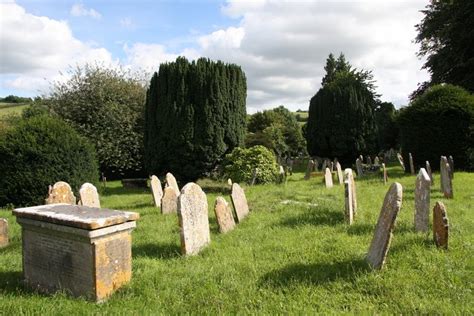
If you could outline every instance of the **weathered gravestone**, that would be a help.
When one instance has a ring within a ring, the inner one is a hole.
[[[434,184],[434,180],[431,168],[429,161],[426,161],[425,166],[426,166],[426,170],[429,176],[430,180],[430,185],[432,186]]]
[[[450,176],[450,167],[446,157],[445,156],[441,156],[440,165],[440,178],[441,190],[446,198],[453,198],[453,195],[452,180]]]
[[[256,179],[258,174],[258,168],[254,168],[252,176],[252,179],[250,185],[252,186],[256,183]]]
[[[170,173],[167,173],[166,176],[166,180],[167,186],[171,187],[172,188],[176,191],[176,195],[178,196],[180,195],[180,191],[175,177]]]
[[[339,184],[343,185],[344,183],[343,175],[341,166],[339,162],[336,162],[336,167],[337,173]]]
[[[345,216],[346,222],[350,225],[352,225],[354,217],[353,205],[353,201],[352,192],[353,192],[352,185],[352,180],[348,179],[344,181],[345,197]]]
[[[448,163],[450,168],[449,171],[450,171],[449,174],[451,179],[455,178],[454,177],[454,160],[452,156],[451,155],[446,159],[448,159]]]
[[[167,186],[166,186],[164,190],[163,199],[162,197],[161,204],[161,210],[162,214],[168,214],[177,213],[178,197],[178,196],[175,189],[171,187]]]
[[[285,170],[281,164],[279,167],[279,182],[282,183],[285,181],[286,175]]]
[[[117,289],[129,282],[131,278],[131,232],[136,226],[135,222],[139,217],[138,213],[64,204],[55,204],[15,209],[13,212],[22,228],[23,277],[26,284],[30,287],[41,292],[52,293],[58,290],[66,291],[76,297],[85,297],[97,301],[103,301]]]
[[[386,163],[382,163],[382,165],[383,179],[384,185],[386,185],[388,181],[388,177],[387,170],[385,164]]]
[[[178,212],[180,228],[181,246],[182,255],[196,255],[205,247],[210,243],[210,234],[208,216],[208,206],[206,194],[202,190],[199,185],[192,183],[188,183],[183,188],[178,198]]]
[[[325,173],[325,182],[326,188],[331,188],[333,187],[333,183],[332,174],[329,168],[327,167],[326,166]]]
[[[8,232],[8,223],[7,219],[1,218],[0,219],[0,248],[2,248],[8,246],[9,241]]]
[[[230,207],[226,200],[222,196],[218,196],[216,200],[214,210],[216,218],[220,233],[225,233],[234,229],[235,225],[235,221]]]
[[[399,153],[396,154],[401,167],[402,167],[403,171],[405,171],[406,170],[402,155]]]
[[[374,161],[374,166],[379,167],[377,166],[381,166],[380,165],[379,157],[377,156],[375,156]]]
[[[50,185],[48,196],[45,200],[45,204],[54,204],[61,203],[72,204],[72,205],[76,204],[76,197],[75,197],[69,184],[65,182],[61,181],[55,183],[52,187]]]
[[[334,170],[334,163],[331,161],[328,162],[329,167],[331,174]]]
[[[327,167],[328,167],[327,163],[327,159],[323,159],[322,166],[322,167],[321,171],[324,172],[326,168]]]
[[[433,235],[434,241],[437,247],[441,248],[448,249],[449,225],[446,208],[442,202],[436,202],[436,203],[433,209]]]
[[[229,179],[228,177],[227,184],[231,187],[233,182],[232,181],[230,177]]]
[[[308,163],[304,179],[307,180],[309,180],[311,176],[311,173],[313,169],[314,165],[314,162],[311,158],[308,162]]]
[[[355,215],[357,212],[357,200],[356,193],[355,182],[352,169],[350,168],[346,168],[344,172],[345,176],[345,180],[350,180],[351,182],[352,195],[351,193],[352,200],[352,204],[353,214]]]
[[[360,177],[364,176],[363,175],[363,172],[362,161],[359,157],[358,159],[357,157],[356,162],[357,176]]]
[[[249,211],[249,209],[247,201],[244,190],[242,189],[238,183],[233,183],[232,188],[231,197],[234,208],[236,215],[237,222],[242,222],[243,219],[248,215]]]
[[[429,225],[430,194],[430,184],[431,182],[428,174],[424,168],[421,168],[417,176],[415,186],[415,207],[414,226],[416,232],[424,232],[428,231]]]
[[[316,158],[314,161],[314,171],[318,172],[319,170],[319,162]]]
[[[161,183],[159,179],[159,178],[154,175],[151,176],[150,185],[154,201],[155,206],[157,207],[161,207],[161,204],[163,196],[163,191]]]
[[[413,158],[411,153],[409,153],[409,159],[410,169],[410,173],[413,175],[415,175],[415,170],[414,165]]]
[[[401,207],[402,201],[402,192],[403,190],[401,184],[394,182],[391,186],[386,194],[377,224],[375,228],[375,232],[368,252],[367,259],[370,266],[374,269],[380,269],[383,267],[390,245],[392,234],[396,219]]]
[[[80,197],[80,204],[85,206],[94,207],[100,208],[100,202],[99,195],[97,189],[93,184],[89,183],[84,183],[81,187],[79,191]]]
[[[370,156],[367,156],[367,163],[370,169],[371,167],[372,169],[372,160]]]

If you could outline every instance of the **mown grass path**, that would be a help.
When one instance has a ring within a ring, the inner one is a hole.
[[[437,250],[432,241],[432,233],[418,234],[413,231],[415,177],[401,174],[397,166],[389,170],[390,182],[399,181],[404,187],[403,205],[398,219],[386,265],[382,271],[374,272],[369,270],[364,260],[387,187],[378,179],[356,179],[359,210],[354,225],[349,226],[344,223],[344,211],[343,188],[337,185],[331,189],[324,188],[321,176],[304,182],[302,173],[295,173],[285,184],[245,187],[251,210],[250,216],[233,231],[225,235],[218,234],[213,209],[216,193],[209,192],[220,188],[206,181],[200,183],[208,194],[212,244],[196,257],[185,258],[180,255],[178,219],[175,215],[162,216],[159,209],[153,207],[152,194],[146,190],[124,190],[118,182],[109,183],[108,188],[101,196],[103,207],[137,211],[142,215],[133,234],[133,275],[131,284],[119,291],[104,304],[95,304],[79,299],[70,298],[63,293],[47,296],[31,292],[21,285],[21,244],[20,229],[10,211],[1,212],[0,216],[7,217],[10,223],[11,245],[0,251],[0,314],[100,314],[203,313],[312,313],[316,312],[423,313],[473,314],[474,263],[473,259],[474,213],[474,174],[457,172],[454,179],[454,200],[445,200],[439,191],[439,175],[435,176],[436,185],[432,187],[431,206],[439,199],[446,205],[450,222],[449,251]],[[226,192],[226,185],[219,189]]]

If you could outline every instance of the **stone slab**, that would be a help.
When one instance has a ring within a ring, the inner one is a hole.
[[[415,205],[414,226],[416,232],[424,232],[428,231],[429,227],[430,196],[430,192],[431,182],[428,174],[424,168],[421,168],[417,176],[415,183]]]
[[[385,197],[375,230],[374,234],[367,256],[367,260],[370,266],[374,269],[381,269],[384,265],[392,237],[392,232],[399,212],[402,204],[402,194],[403,190],[401,184],[395,182],[390,187]]]
[[[61,181],[55,183],[52,187],[50,185],[49,189],[48,196],[45,200],[45,204],[54,204],[61,203],[72,204],[72,205],[76,204],[76,197],[75,197],[69,184],[65,182]]]
[[[437,202],[433,209],[433,238],[435,243],[437,247],[441,248],[448,249],[449,225],[446,208],[442,202]]]
[[[176,190],[172,187],[168,186],[166,188],[165,186],[163,197],[161,203],[161,210],[162,214],[170,214],[177,213],[178,197]]]
[[[234,229],[236,224],[230,207],[226,200],[220,196],[216,198],[214,210],[216,218],[220,233],[225,233]]]
[[[57,224],[90,230],[97,229],[139,219],[139,214],[134,212],[122,211],[100,208],[94,208],[85,206],[62,204],[52,204],[50,205],[36,206],[24,208],[20,208],[13,210],[13,214],[19,218],[26,218]]]
[[[159,179],[159,178],[154,175],[152,175],[150,179],[150,185],[154,202],[155,206],[157,207],[161,207],[161,202],[163,195],[163,191],[161,183]]]
[[[7,219],[1,218],[0,219],[0,248],[2,248],[8,246],[9,242],[8,227],[8,223]]]
[[[181,248],[183,255],[196,255],[205,247],[210,243],[210,233],[208,217],[208,206],[206,194],[202,190],[199,185],[192,183],[188,183],[183,188],[178,198],[178,213],[180,226]]]
[[[99,195],[97,189],[93,184],[89,183],[84,183],[81,187],[79,191],[80,197],[80,201],[81,205],[92,207],[100,208],[100,202]]]
[[[237,222],[241,222],[249,213],[249,209],[247,201],[244,190],[242,189],[238,183],[233,183],[232,188],[231,197],[235,212],[236,216]]]

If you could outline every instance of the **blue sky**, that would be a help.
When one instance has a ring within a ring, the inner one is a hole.
[[[307,108],[309,99],[316,93],[323,75],[325,61],[329,53],[343,52],[354,66],[373,71],[382,100],[394,102],[398,106],[407,104],[407,98],[419,82],[428,79],[426,71],[420,70],[423,61],[415,57],[419,47],[412,41],[416,35],[414,26],[423,17],[419,11],[425,7],[427,0],[397,0],[382,2],[374,0],[299,1],[251,0],[203,1],[42,1],[0,0],[0,96],[14,94],[24,96],[48,95],[51,80],[67,80],[66,69],[71,66],[94,62],[100,62],[113,67],[119,65],[149,73],[158,69],[160,63],[173,60],[180,54],[192,59],[202,56],[242,65],[248,80],[247,111],[252,112],[282,104],[294,110]]]

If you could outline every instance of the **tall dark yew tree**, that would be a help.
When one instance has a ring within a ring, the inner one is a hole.
[[[178,57],[175,62],[161,64],[158,73],[153,74],[147,94],[145,128],[145,162],[147,170],[150,174],[163,174],[171,171],[179,181],[192,181],[207,174],[220,162],[224,155],[234,148],[243,144],[246,130],[246,78],[240,67],[236,65],[213,61],[203,58],[191,63],[183,57]]]
[[[375,121],[374,111],[377,97],[373,83],[371,72],[353,69],[341,53],[338,59],[334,62],[334,58],[331,53],[327,61],[326,69],[327,73],[323,80],[321,88],[310,101],[309,114],[306,130],[307,146],[309,154],[325,157],[336,157],[343,162],[353,162],[359,154],[373,154],[376,149],[376,135],[377,127]]]

